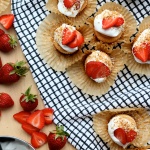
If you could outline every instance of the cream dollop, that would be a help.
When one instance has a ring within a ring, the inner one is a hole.
[[[143,64],[150,64],[150,60],[145,62],[143,62],[134,55],[133,50],[135,47],[139,47],[142,43],[150,43],[150,28],[146,29],[145,29],[140,35],[134,43],[132,47],[132,53],[136,62]]]
[[[62,39],[63,31],[66,27],[67,28],[71,31],[74,32],[72,31],[76,30],[76,28],[70,25],[68,25],[64,23],[65,24],[63,24],[54,31],[54,40],[59,44],[62,49],[68,52],[74,52],[78,50],[78,47],[72,48],[68,47],[70,46],[64,45],[62,43]]]
[[[114,117],[109,121],[108,126],[108,132],[113,141],[117,144],[123,147],[124,148],[125,148],[130,144],[129,142],[124,145],[118,140],[120,139],[117,139],[114,135],[114,131],[119,128],[121,128],[125,130],[131,130],[131,129],[137,132],[138,131],[137,128],[135,120],[130,116],[129,115],[121,114],[119,115],[118,115]]]
[[[96,61],[100,62],[104,64],[108,67],[109,67],[110,71],[112,68],[112,62],[110,57],[105,53],[98,50],[93,52],[86,58],[85,65],[85,70],[86,68],[86,64],[91,61]],[[93,80],[98,83],[104,82],[106,79],[106,77],[102,78],[95,78],[97,79],[90,78]]]
[[[84,3],[84,0],[80,0],[80,8],[78,9],[77,10],[75,5],[74,5],[70,8],[66,8],[64,4],[64,0],[59,0],[58,3],[58,10],[63,14],[69,17],[76,17],[79,12],[81,8]]]
[[[98,32],[104,35],[111,37],[116,37],[124,30],[124,26],[122,25],[118,27],[112,27],[107,29],[103,29],[102,26],[102,22],[103,18],[110,16],[118,17],[122,17],[123,19],[123,16],[115,11],[111,11],[106,9],[107,10],[105,10],[100,14],[95,17],[94,22],[94,29]]]

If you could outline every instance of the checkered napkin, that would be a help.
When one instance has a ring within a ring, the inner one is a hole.
[[[39,90],[44,103],[46,107],[51,107],[55,110],[54,119],[55,124],[62,124],[65,126],[65,130],[70,134],[69,141],[76,149],[81,150],[107,150],[108,148],[107,144],[103,142],[100,138],[94,131],[92,127],[92,115],[101,111],[108,109],[116,108],[133,107],[142,107],[149,108],[150,104],[150,78],[146,76],[141,76],[137,74],[132,74],[125,65],[124,69],[118,74],[118,75],[113,85],[108,92],[104,95],[100,97],[91,96],[83,93],[71,82],[66,73],[54,71],[41,57],[37,50],[36,41],[35,43],[36,31],[40,23],[50,12],[47,11],[45,7],[46,1],[44,0],[12,0],[12,12],[15,16],[15,20],[14,25],[16,31],[21,45],[22,50],[30,66],[31,71],[35,82]],[[114,1],[126,7],[131,11],[132,11],[139,24],[144,17],[148,16],[150,12],[150,0],[116,0]],[[99,0],[97,7],[98,8],[107,1],[104,0]]]

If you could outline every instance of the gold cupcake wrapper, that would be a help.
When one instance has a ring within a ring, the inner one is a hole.
[[[146,109],[142,108],[126,108],[122,109],[114,109],[101,112],[93,116],[93,127],[96,133],[101,137],[104,142],[108,143],[109,146],[111,150],[124,150],[123,148],[114,142],[113,141],[109,135],[108,130],[108,124],[111,118],[116,115],[121,114],[126,114],[131,116],[135,121],[137,125],[138,131],[137,137],[133,140],[131,144],[135,146],[136,147],[145,147],[145,146],[148,142],[150,139],[150,117]]]
[[[90,95],[99,96],[106,93],[113,84],[118,72],[122,69],[123,69],[124,65],[124,53],[119,50],[115,50],[108,56],[110,56],[113,62],[113,67],[110,77],[109,75],[105,81],[101,83],[97,83],[87,76],[85,72],[85,65],[84,67],[85,60],[87,56],[87,55],[91,53],[91,51],[87,52],[87,53],[82,60],[79,61],[72,65],[67,69],[67,73],[70,79],[78,88],[82,90],[82,92]]]
[[[4,11],[5,11],[9,4],[10,4],[10,0],[0,0],[0,14]]]
[[[127,65],[129,69],[132,73],[137,73],[137,74],[150,76],[150,64],[141,64],[135,61],[134,57],[132,53],[132,44],[125,44],[122,46],[123,52],[124,50],[127,54],[128,52],[127,57]],[[139,30],[134,40],[135,41],[142,32],[146,29],[150,27],[150,16],[149,16],[145,18],[144,18],[140,25],[139,26]]]
[[[71,21],[75,21],[77,25],[80,25],[86,22],[86,19],[92,15],[92,14],[96,12],[96,8],[97,2],[96,0],[86,0],[88,1],[86,7],[75,17],[68,17]],[[48,0],[48,3],[47,1],[46,6],[47,10],[48,10],[57,14],[61,15],[65,16],[64,15],[60,13],[57,7],[58,1],[59,0]]]
[[[96,14],[95,15],[95,16],[101,13],[105,10],[107,9],[111,11],[116,11],[120,13],[124,17],[125,21],[125,25],[124,30],[120,38],[118,39],[114,42],[113,38],[109,39],[108,43],[107,41],[106,43],[107,39],[108,38],[104,38],[104,37],[102,38],[106,40],[102,42],[109,44],[108,45],[108,48],[110,45],[110,48],[115,46],[119,43],[123,43],[121,42],[127,43],[131,43],[130,38],[132,35],[136,33],[136,28],[137,24],[136,20],[129,10],[119,4],[118,4],[114,2],[108,2],[106,3],[102,6],[100,8]],[[88,22],[93,25],[93,29],[94,27],[93,23],[94,21],[94,17],[88,19]],[[100,41],[96,38],[95,37],[93,41],[95,42]],[[110,41],[113,40],[113,42]]]
[[[57,50],[56,49],[53,44],[53,37],[55,29],[62,25],[64,23],[71,25],[73,25],[70,20],[65,17],[66,16],[62,16],[52,13],[48,15],[40,25],[38,29],[36,34],[36,38],[37,48],[41,56],[46,62],[49,65],[55,70],[58,71],[65,71],[65,69],[77,61],[81,59],[84,55],[84,54],[81,49],[83,48],[81,46],[78,51],[72,54],[64,54],[60,52]],[[90,38],[91,40],[93,34],[88,25],[86,25],[76,28],[77,30],[81,32],[84,37],[84,39],[85,43],[90,41]]]

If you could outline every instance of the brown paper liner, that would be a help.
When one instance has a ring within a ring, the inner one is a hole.
[[[84,55],[84,54],[81,49],[83,48],[81,46],[78,51],[72,54],[68,54],[68,55],[62,53],[57,50],[56,49],[53,44],[53,37],[55,29],[62,25],[62,23],[67,23],[65,24],[73,25],[70,20],[69,20],[64,16],[62,16],[52,13],[48,15],[40,25],[38,29],[36,34],[36,38],[37,48],[42,57],[46,62],[49,65],[55,70],[58,71],[65,71],[65,69],[77,61],[81,59]],[[84,37],[84,39],[85,43],[90,41],[91,37],[92,39],[93,34],[88,25],[86,25],[76,28],[77,30],[81,32]]]
[[[0,0],[0,14],[7,8],[10,3],[10,0]]]
[[[139,74],[144,75],[150,76],[150,64],[141,64],[135,61],[134,57],[132,53],[132,44],[130,45],[131,44],[127,45],[129,44],[124,44],[122,47],[123,50],[127,52],[125,53],[129,53],[127,55],[127,65],[129,69],[131,72]],[[149,16],[145,18],[144,18],[142,22],[139,26],[139,30],[134,40],[135,41],[142,32],[146,29],[150,27],[150,16]]]
[[[123,16],[125,20],[125,24],[124,31],[121,36],[119,36],[114,38],[102,35],[103,34],[99,34],[99,39],[105,43],[107,43],[109,47],[110,46],[112,47],[117,45],[118,43],[122,43],[122,42],[126,43],[130,43],[131,42],[130,39],[131,36],[136,33],[137,22],[136,21],[134,17],[129,10],[122,6],[114,2],[108,2],[106,3],[102,6],[100,8],[96,14],[94,15],[96,16],[101,13],[105,10],[107,9],[111,11],[115,11],[119,12]],[[94,17],[93,17],[89,19],[88,18],[88,22],[93,25],[93,29],[94,27],[93,23],[94,21]],[[99,41],[97,37],[92,41],[96,42]],[[95,34],[94,36],[96,36]]]
[[[109,146],[111,150],[124,150],[123,148],[114,142],[113,141],[109,135],[108,130],[108,124],[111,118],[116,115],[121,114],[126,114],[132,116],[135,121],[137,125],[138,131],[137,137],[136,138],[131,144],[135,146],[136,147],[140,147],[140,148],[145,146],[148,142],[150,138],[150,117],[146,110],[143,108],[126,108],[122,109],[114,109],[106,111],[101,112],[93,116],[93,127],[96,133],[102,138],[104,142],[108,143]]]
[[[96,12],[96,8],[97,2],[96,0],[87,0],[87,4],[83,10],[74,18],[72,17],[68,17],[71,21],[75,21],[77,25],[80,25],[86,22],[86,19],[94,13]],[[47,4],[46,2],[46,6],[47,10],[48,10],[57,14],[62,15],[57,8],[58,0],[48,0]]]
[[[84,65],[86,57],[92,52],[90,51],[88,52],[82,60],[77,62],[68,68],[67,71],[68,75],[70,79],[78,88],[82,90],[82,92],[90,95],[99,96],[106,93],[113,84],[118,72],[124,67],[124,61],[123,63],[124,58],[124,54],[119,50],[115,50],[110,54],[109,55],[111,58],[113,62],[113,68],[110,76],[108,76],[106,80],[104,82],[100,83],[98,83],[94,81],[90,78],[89,78],[85,72],[85,68]]]

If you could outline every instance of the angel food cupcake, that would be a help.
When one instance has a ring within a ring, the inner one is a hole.
[[[79,48],[84,42],[84,38],[80,32],[76,30],[76,28],[70,25],[68,25],[64,23],[54,31],[54,45],[56,48],[56,49],[65,54],[71,54],[77,51]]]
[[[149,16],[145,18],[144,18],[140,25],[139,26],[139,30],[132,44],[128,45],[128,44],[123,45],[122,48],[124,50],[128,52],[127,56],[128,60],[127,61],[127,65],[130,71],[134,73],[138,73],[138,74],[150,76],[150,43],[150,16]]]
[[[99,10],[95,13],[95,16],[88,19],[89,25],[90,23],[93,27],[94,33],[93,41],[96,42],[102,41],[103,42],[107,45],[111,47],[113,47],[117,45],[119,43],[125,42],[126,43],[131,43],[130,38],[135,32],[136,34],[136,27],[137,25],[136,20],[129,10],[128,10],[124,7],[114,2],[107,2],[102,6],[101,6]],[[130,24],[128,23],[129,21],[130,23]]]
[[[76,22],[76,24],[80,25],[85,23],[86,19],[94,13],[95,13],[96,9],[96,7],[97,1],[95,0],[48,0],[47,5],[46,3],[46,8],[50,11],[60,15],[63,15],[69,17],[69,19]]]
[[[138,130],[137,127],[135,120],[130,116],[125,114],[120,114],[115,116],[109,121],[108,126],[108,132],[112,140],[117,144],[123,147],[124,148],[125,148],[136,138]]]
[[[111,73],[113,67],[113,63],[111,59],[106,53],[99,51],[95,51],[93,52],[88,56],[87,57],[85,61],[85,71],[88,76],[93,80],[98,83],[104,82],[106,79]]]
[[[38,29],[36,34],[36,38],[37,48],[39,52],[41,57],[45,60],[47,64],[55,70],[58,71],[65,71],[68,67],[76,62],[76,61],[81,60],[84,55],[85,55],[82,50],[82,47],[92,39],[93,33],[89,25],[81,25],[79,28],[74,21],[72,22],[64,16],[58,15],[54,13],[51,13],[43,20]]]
[[[150,131],[149,133],[150,127],[150,117],[147,111],[143,108],[126,108],[122,109],[114,109],[106,111],[101,112],[93,116],[93,126],[96,133],[102,138],[104,142],[108,143],[108,145],[110,149],[121,150],[128,149],[137,150],[145,150],[143,149],[147,147],[147,144],[150,138]]]
[[[97,47],[97,50],[88,50],[82,60],[78,61],[69,67],[68,66],[67,73],[70,79],[78,88],[82,90],[82,92],[90,95],[99,96],[106,93],[113,84],[118,72],[124,67],[124,53],[119,50],[116,50],[109,54],[104,51],[104,47]]]

